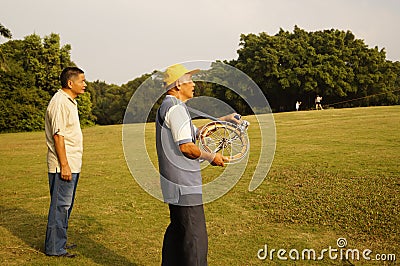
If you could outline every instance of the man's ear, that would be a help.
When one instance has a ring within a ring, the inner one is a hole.
[[[67,85],[69,89],[72,89],[73,81],[72,80],[68,80]]]

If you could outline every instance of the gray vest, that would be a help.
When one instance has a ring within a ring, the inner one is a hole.
[[[183,155],[179,148],[179,144],[174,141],[171,131],[164,123],[165,117],[171,107],[178,104],[182,105],[185,107],[192,132],[192,142],[196,143],[196,137],[191,120],[190,115],[185,104],[177,98],[171,96],[167,96],[162,103],[157,112],[156,121],[156,146],[157,150],[160,176],[160,180],[164,201],[171,204],[177,204],[181,195],[200,194],[202,193],[202,181],[200,167],[200,163],[198,159],[193,160],[188,158]]]

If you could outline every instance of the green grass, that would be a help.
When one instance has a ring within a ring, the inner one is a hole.
[[[257,251],[266,244],[271,248],[288,250],[311,248],[319,251],[330,246],[335,249],[338,237],[346,237],[349,248],[363,250],[369,248],[375,253],[395,254],[400,258],[400,106],[393,106],[282,113],[275,114],[277,141],[275,158],[267,178],[257,190],[251,193],[247,191],[258,150],[259,134],[254,126],[249,129],[252,153],[248,169],[235,187],[223,197],[205,206],[209,239],[209,265],[294,265],[293,261],[284,262],[277,259],[261,261],[257,259]],[[84,129],[84,162],[69,229],[69,240],[79,245],[75,252],[79,256],[74,259],[50,258],[43,255],[43,246],[49,201],[46,162],[46,149],[43,132],[0,134],[0,265],[160,265],[162,238],[169,221],[168,207],[143,191],[131,176],[125,161],[121,143],[121,125],[102,127],[98,126]],[[155,163],[154,140],[154,125],[149,124],[146,133],[146,143],[150,155]],[[349,265],[348,261],[328,260],[327,254],[323,262],[297,261],[295,265]],[[210,177],[223,170],[209,167],[204,170],[204,176]],[[351,262],[356,265],[384,265],[362,260]],[[247,117],[251,122],[255,125],[254,117]]]

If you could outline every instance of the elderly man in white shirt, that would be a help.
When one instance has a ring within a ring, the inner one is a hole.
[[[212,165],[223,166],[230,159],[220,153],[210,153],[200,150],[196,144],[196,137],[198,129],[192,124],[191,118],[185,102],[193,97],[195,85],[191,76],[199,70],[190,71],[180,64],[168,67],[164,74],[164,88],[168,93],[157,112],[156,123],[156,141],[161,185],[164,201],[169,204],[170,216],[170,224],[165,232],[162,251],[162,265],[207,265],[208,239],[202,199],[202,180],[200,168],[200,160],[208,160]],[[224,120],[238,122],[232,113],[218,120]]]

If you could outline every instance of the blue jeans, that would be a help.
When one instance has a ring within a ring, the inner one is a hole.
[[[45,253],[50,256],[55,255],[61,255],[67,252],[65,248],[67,241],[67,234],[68,222],[72,209],[77,185],[79,177],[79,173],[72,173],[72,181],[65,181],[61,179],[61,173],[48,173],[51,201],[48,216],[45,245]]]

